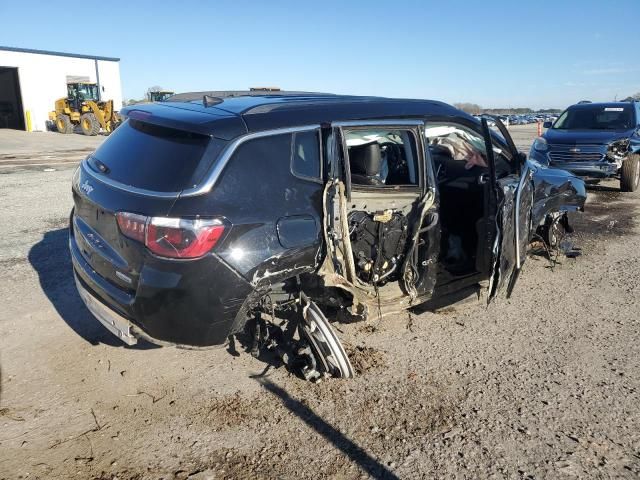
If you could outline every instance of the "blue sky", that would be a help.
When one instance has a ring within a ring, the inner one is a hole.
[[[52,2],[0,0],[0,45],[120,57],[124,98],[141,98],[149,85],[159,85],[176,91],[234,89],[268,85],[289,89],[401,97],[432,98],[448,102],[469,101],[488,107],[510,106],[563,107],[582,99],[613,100],[640,91],[640,29],[631,22],[640,12],[640,0],[574,1],[555,0],[505,1],[314,1],[164,1]]]

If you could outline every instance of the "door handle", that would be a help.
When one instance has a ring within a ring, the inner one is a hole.
[[[486,184],[489,180],[489,174],[487,173],[483,173],[479,175],[477,179],[477,183],[480,185],[482,185]]]

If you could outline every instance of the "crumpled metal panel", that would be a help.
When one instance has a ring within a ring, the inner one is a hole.
[[[563,170],[547,168],[535,162],[529,161],[529,166],[533,169],[534,199],[532,211],[532,224],[534,228],[544,223],[547,215],[558,212],[583,211],[587,195],[584,181],[568,172]]]
[[[499,214],[500,240],[498,247],[497,257],[498,261],[495,267],[491,297],[501,295],[505,290],[509,282],[511,275],[515,268],[516,261],[515,242],[515,207],[517,184],[509,179],[508,183],[501,183],[501,194],[503,198],[499,200],[500,210]]]

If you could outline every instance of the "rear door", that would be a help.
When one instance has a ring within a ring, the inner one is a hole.
[[[333,177],[334,192],[328,196],[332,212],[341,212],[328,218],[331,231],[340,232],[335,251],[341,264],[347,266],[343,276],[355,284],[356,275],[346,219],[350,210],[357,206],[366,206],[371,213],[411,202],[411,209],[405,212],[411,221],[407,238],[408,244],[405,257],[400,269],[400,286],[410,297],[424,299],[431,295],[435,285],[440,232],[438,206],[433,169],[425,153],[424,132],[424,122],[416,120],[376,120],[372,121],[342,122],[332,124],[333,148]],[[417,171],[411,185],[401,184],[372,186],[359,184],[352,179],[352,172],[359,170],[351,166],[349,136],[355,131],[367,138],[390,133],[411,139],[411,148],[416,158]],[[340,218],[343,223],[338,225]]]
[[[487,121],[484,117],[481,121],[490,169],[496,175],[492,178],[498,190],[498,233],[493,249],[493,265],[489,289],[489,300],[503,293],[510,296],[525,260],[531,232],[531,209],[533,201],[533,187],[532,178],[533,172],[526,161],[526,157],[518,151],[508,131],[499,119],[495,118],[496,126],[504,139],[504,143],[496,140],[488,127]]]

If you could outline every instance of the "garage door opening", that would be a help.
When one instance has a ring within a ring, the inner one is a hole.
[[[21,130],[25,130],[24,117],[21,92],[17,68],[0,67],[0,128],[5,128]]]

